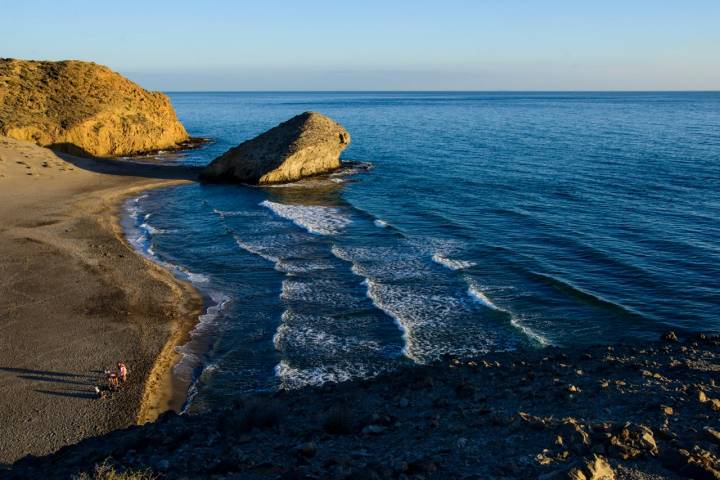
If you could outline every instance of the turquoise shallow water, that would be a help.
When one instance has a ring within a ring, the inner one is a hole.
[[[208,307],[175,373],[193,380],[192,408],[202,409],[237,391],[299,386],[374,374],[405,362],[427,362],[445,353],[468,354],[521,346],[566,345],[648,340],[665,330],[720,330],[720,194],[720,93],[172,93],[172,101],[191,135],[210,137],[215,143],[169,160],[203,165],[225,150],[304,110],[317,110],[334,118],[350,130],[353,140],[343,159],[372,163],[371,171],[337,176],[290,187],[259,188],[198,184],[149,192],[127,203],[126,230],[136,247],[193,281],[206,297]]]

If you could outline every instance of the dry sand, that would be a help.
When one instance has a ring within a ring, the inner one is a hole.
[[[170,368],[175,360],[174,346],[187,335],[202,307],[202,299],[190,285],[177,280],[169,273],[136,254],[125,241],[117,220],[122,199],[140,190],[178,184],[194,178],[195,172],[181,168],[137,165],[119,161],[81,159],[57,154],[29,143],[0,136],[0,463],[9,463],[27,454],[45,454],[81,439],[154,418],[169,405]],[[129,383],[111,400],[95,400],[93,389],[102,377],[102,369],[123,360],[129,367]]]

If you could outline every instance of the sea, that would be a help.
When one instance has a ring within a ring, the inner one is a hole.
[[[183,355],[173,374],[189,386],[184,410],[199,411],[224,404],[237,393],[302,387],[369,377],[409,364],[426,364],[447,354],[468,357],[495,351],[656,340],[662,332],[720,331],[720,92],[664,93],[318,92],[168,93],[190,135],[211,139],[203,148],[153,157],[148,161],[203,166],[224,151],[304,111],[318,111],[340,122],[352,135],[352,144],[340,157],[352,165],[335,174],[286,185],[267,187],[191,184],[146,192],[126,202],[123,223],[129,241],[144,255],[194,284],[205,298],[205,309],[186,344],[177,349]]]

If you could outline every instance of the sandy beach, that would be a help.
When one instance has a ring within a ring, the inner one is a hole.
[[[174,347],[187,335],[202,307],[202,298],[188,285],[135,253],[125,241],[117,219],[122,199],[142,190],[182,183],[194,177],[194,172],[180,168],[124,163],[120,161],[82,159],[58,154],[26,142],[0,137],[0,338],[0,463],[10,463],[27,454],[46,454],[87,437],[154,418],[168,406],[171,384],[169,369],[175,360]],[[113,366],[118,361],[126,362],[130,371],[128,384],[110,400],[95,400],[94,386],[101,381],[103,368]]]

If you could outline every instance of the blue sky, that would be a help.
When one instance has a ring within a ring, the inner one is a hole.
[[[173,90],[720,90],[720,0],[595,1],[527,0],[364,1],[272,0],[251,2],[240,0],[153,1],[4,0],[0,20],[0,57],[44,59],[83,59],[105,64],[152,89]]]

